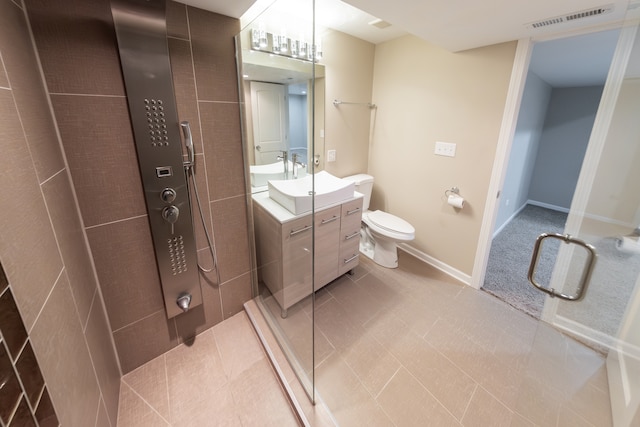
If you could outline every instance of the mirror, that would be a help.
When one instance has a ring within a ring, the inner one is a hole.
[[[242,66],[241,87],[245,102],[244,121],[247,156],[250,167],[251,189],[253,193],[268,190],[267,182],[272,179],[297,179],[311,172],[313,161],[316,171],[320,166],[320,157],[313,154],[313,129],[320,129],[324,122],[324,66],[313,62],[312,36],[308,27],[303,26],[297,31],[293,30],[283,11],[276,9],[277,2],[265,12],[244,28],[237,38],[237,51]],[[325,147],[316,147],[316,152],[321,153]],[[287,21],[287,30],[281,26]]]

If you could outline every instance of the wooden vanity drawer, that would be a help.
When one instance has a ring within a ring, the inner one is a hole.
[[[338,251],[335,250],[340,244],[340,223],[341,207],[337,206],[332,208],[321,211],[315,214],[315,283],[315,291],[331,281],[337,276],[338,268]]]
[[[359,229],[361,221],[362,215],[362,208],[363,198],[359,198],[352,201],[343,204],[341,211],[341,229],[346,230]]]
[[[359,238],[354,238],[350,240],[343,243],[340,248],[340,255],[338,261],[338,275],[344,274],[355,267],[359,264]]]

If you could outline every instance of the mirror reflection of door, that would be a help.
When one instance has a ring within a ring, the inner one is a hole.
[[[288,110],[286,86],[278,84],[259,82],[252,81],[251,86],[251,101],[253,121],[253,145],[256,165],[267,164],[278,162],[277,158],[284,151],[288,151]]]

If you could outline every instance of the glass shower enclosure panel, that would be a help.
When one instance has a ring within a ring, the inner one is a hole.
[[[541,321],[537,328],[524,371],[525,376],[517,396],[516,410],[537,425],[588,425],[624,427],[640,425],[640,186],[640,170],[637,166],[640,161],[640,51],[639,12],[630,10],[620,36],[592,133],[566,226],[559,245],[550,282],[543,290],[548,293]],[[585,252],[585,244],[592,248]]]
[[[314,341],[313,337],[314,289],[314,243],[316,228],[314,189],[314,124],[321,111],[316,108],[316,100],[325,94],[316,92],[316,78],[324,76],[323,66],[316,64],[314,53],[314,0],[277,0],[264,10],[250,9],[249,14],[256,17],[245,24],[236,38],[240,92],[244,107],[242,113],[246,166],[254,229],[256,272],[255,300],[307,394],[314,400]],[[276,197],[274,188],[285,188],[293,184],[299,191],[295,201]],[[296,207],[299,201],[304,207]]]

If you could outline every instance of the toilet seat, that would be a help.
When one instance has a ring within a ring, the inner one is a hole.
[[[396,240],[413,240],[415,236],[415,229],[410,223],[396,216],[380,210],[370,211],[364,213],[362,219],[373,231]]]

